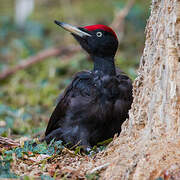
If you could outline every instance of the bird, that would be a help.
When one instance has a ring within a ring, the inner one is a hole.
[[[128,76],[115,66],[115,56],[118,46],[118,39],[116,33],[108,26],[100,24],[92,25],[81,27],[75,26],[55,20],[55,23],[62,28],[70,32],[80,45],[89,55],[93,62],[94,66],[93,70],[85,70],[77,73],[70,84],[61,95],[55,108],[49,120],[45,133],[45,142],[50,143],[53,139],[56,141],[61,140],[66,144],[73,146],[77,144],[85,148],[92,147],[98,143],[111,138],[116,134],[121,132],[121,125],[128,117],[128,112],[131,106],[133,100],[132,89],[132,81]]]

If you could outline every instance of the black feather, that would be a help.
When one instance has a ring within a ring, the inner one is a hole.
[[[123,74],[119,69],[116,76],[103,75],[105,74],[97,72],[84,71],[77,74],[72,82],[61,97],[51,117],[45,133],[46,137],[45,139],[49,143],[54,137],[56,141],[60,139],[67,143],[76,144],[80,142],[81,145],[92,146],[103,140],[113,137],[115,133],[119,133],[121,130],[121,126],[122,124],[128,116],[128,110],[130,109],[132,101],[132,89],[131,80],[124,74]]]

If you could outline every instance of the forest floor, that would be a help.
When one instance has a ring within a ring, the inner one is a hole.
[[[67,148],[63,146],[61,141],[53,142],[48,145],[45,142],[41,143],[36,139],[32,139],[22,138],[16,141],[8,138],[4,138],[0,137],[0,150],[1,154],[0,159],[0,178],[12,178],[35,179],[39,178],[44,179],[86,179],[90,180],[99,179],[100,173],[108,167],[109,163],[98,163],[98,160],[107,155],[106,146],[104,145],[98,147],[94,147],[88,154],[82,152],[80,147],[78,146],[72,150]]]

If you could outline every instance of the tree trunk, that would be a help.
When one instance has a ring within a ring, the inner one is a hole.
[[[100,164],[109,162],[110,164],[106,170],[106,171],[102,173],[102,179],[133,179],[137,180],[146,179],[154,179],[161,177],[164,179],[180,179],[180,0],[152,0],[151,15],[147,24],[146,31],[146,37],[145,48],[141,60],[137,78],[134,83],[134,100],[130,114],[130,118],[123,125],[121,135],[109,147],[104,158],[98,162]]]
[[[34,6],[34,0],[16,0],[15,9],[15,20],[16,24],[20,26],[20,27],[24,27],[26,20],[31,13],[33,12]]]

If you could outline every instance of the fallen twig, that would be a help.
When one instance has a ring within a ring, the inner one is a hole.
[[[0,73],[0,80],[4,79],[15,73],[20,70],[25,69],[29,67],[50,57],[55,56],[59,56],[72,54],[70,56],[74,55],[75,52],[79,51],[80,48],[76,46],[69,46],[71,47],[61,48],[53,48],[45,50],[44,50],[40,52],[34,56],[33,56],[21,61],[22,62],[14,67],[10,68],[6,70],[3,71],[5,72]]]
[[[129,0],[123,9],[122,9],[116,13],[113,21],[111,25],[112,28],[117,32],[119,39],[120,42],[124,34],[124,24],[125,18],[128,14],[133,5],[134,5],[135,1],[136,0]]]
[[[7,138],[0,136],[0,145],[6,146],[15,147],[20,146],[20,143],[9,138]]]
[[[105,168],[109,166],[110,163],[106,163],[106,164],[99,166],[90,171],[90,174],[92,174]]]

